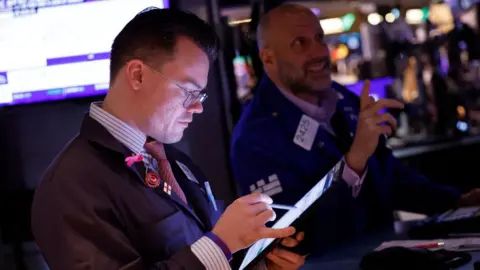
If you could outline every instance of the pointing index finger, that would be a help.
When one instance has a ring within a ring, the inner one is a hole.
[[[369,80],[365,80],[364,82],[362,91],[360,97],[360,109],[363,110],[368,106],[370,100],[369,98],[370,86],[370,82]]]

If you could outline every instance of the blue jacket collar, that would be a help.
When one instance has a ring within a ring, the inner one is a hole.
[[[271,80],[268,76],[265,76],[261,79],[258,90],[257,97],[260,102],[261,108],[265,109],[275,117],[279,119],[281,124],[286,125],[286,129],[293,134],[288,134],[288,136],[293,138],[294,133],[303,114],[303,112],[282,94],[275,84]]]
[[[301,109],[294,104],[283,95],[275,84],[271,80],[268,76],[264,76],[261,80],[258,88],[257,97],[261,107],[264,110],[268,110],[274,117],[278,118],[280,123],[284,126],[288,133],[289,137],[293,138],[301,118],[304,114]],[[356,116],[358,112],[353,108],[357,105],[355,101],[347,97],[352,94],[346,88],[335,82],[332,82],[332,88],[336,90],[339,95],[339,98],[337,102],[336,113],[342,114],[346,119],[350,133],[354,133],[356,126]]]

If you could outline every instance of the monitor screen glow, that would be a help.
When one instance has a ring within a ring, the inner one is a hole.
[[[375,100],[387,98],[386,87],[391,84],[392,84],[394,80],[393,79],[392,77],[386,77],[384,78],[371,79],[370,82],[370,96],[372,96]],[[357,95],[360,96],[363,89],[364,81],[361,81],[354,84],[346,85],[345,86],[346,88]]]
[[[0,106],[23,104],[90,96],[102,95],[107,92],[109,84],[109,61],[111,45],[114,38],[126,24],[130,20],[139,12],[148,7],[168,8],[168,0],[74,0],[52,1],[42,0],[30,1],[22,0],[16,1],[0,0]]]

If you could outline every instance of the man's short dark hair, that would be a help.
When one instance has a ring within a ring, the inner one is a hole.
[[[139,59],[148,63],[153,62],[155,56],[162,52],[167,59],[173,56],[177,38],[181,36],[189,38],[205,52],[212,62],[217,56],[219,48],[218,38],[213,27],[193,14],[178,10],[172,9],[147,8],[135,16],[120,32],[114,40],[111,48],[110,81],[113,81],[121,68],[129,61],[133,59]]]

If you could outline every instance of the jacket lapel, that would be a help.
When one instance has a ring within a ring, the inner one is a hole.
[[[80,130],[80,136],[84,137],[89,141],[97,145],[109,149],[114,154],[114,158],[123,164],[131,173],[135,175],[135,179],[139,181],[143,186],[150,188],[146,185],[145,180],[147,170],[143,162],[136,162],[130,167],[126,164],[125,159],[130,156],[132,156],[132,152],[126,147],[115,139],[103,126],[87,114],[85,117]],[[204,229],[205,225],[189,206],[185,204],[179,196],[172,191],[170,195],[164,192],[164,181],[162,180],[157,188],[154,188],[155,192],[160,196],[173,201],[182,209],[191,216]]]
[[[208,229],[212,229],[212,225],[209,201],[206,198],[206,194],[202,187],[200,182],[196,183],[187,178],[187,177],[183,171],[177,163],[177,160],[173,159],[172,155],[169,155],[169,152],[166,148],[167,152],[167,157],[172,167],[175,178],[184,192],[187,196],[189,202],[193,209],[195,213],[200,219],[203,223],[204,226]],[[188,209],[192,210],[191,208]]]
[[[174,192],[173,191],[169,194],[164,191],[164,181],[161,181],[161,183],[159,187],[155,188],[155,191],[158,195],[168,199],[172,200],[182,209],[194,218],[195,220],[202,229],[206,229],[205,225],[196,213],[189,205],[185,204],[181,198]],[[188,202],[194,206],[195,206],[195,198],[186,192],[185,193],[185,189],[181,186],[183,190],[186,195]],[[174,176],[177,177],[177,175]]]

